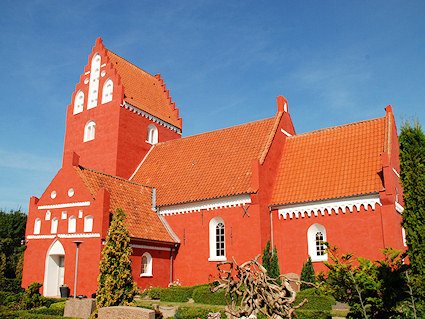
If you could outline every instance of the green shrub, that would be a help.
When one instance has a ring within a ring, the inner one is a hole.
[[[5,292],[19,293],[19,292],[21,289],[21,279],[11,278],[1,278],[0,281],[0,291]]]
[[[226,305],[225,296],[225,290],[221,290],[214,293],[210,291],[209,287],[205,286],[201,286],[203,287],[198,287],[194,289],[192,297],[194,299],[195,303],[207,304],[216,305]]]
[[[11,292],[0,291],[0,306],[7,306],[8,304],[8,302],[6,302],[9,298],[10,297],[14,294]]]
[[[298,319],[331,319],[332,317],[329,311],[308,310],[302,310],[300,309],[295,311],[296,315],[297,315]]]
[[[220,312],[221,314],[221,318],[226,318],[226,315],[224,311],[219,309],[209,308],[208,309],[196,308],[182,307],[177,311],[175,316],[173,317],[176,319],[191,319],[204,318],[208,318],[208,314],[211,312]]]
[[[191,299],[194,288],[190,287],[172,287],[165,289],[161,290],[160,295],[160,297],[161,301],[176,302],[187,302],[190,297]]]
[[[161,295],[161,291],[164,289],[160,287],[150,287],[147,294],[150,298],[155,299],[160,299]]]
[[[61,309],[59,310],[64,311],[66,301],[60,301],[56,302],[52,304],[51,304],[49,308],[52,309]]]
[[[308,299],[308,302],[299,309],[306,310],[314,310],[327,311],[332,310],[332,305],[335,304],[335,300],[332,296],[326,295],[318,289],[314,288],[309,288],[298,292],[295,304],[296,306],[306,298]]]

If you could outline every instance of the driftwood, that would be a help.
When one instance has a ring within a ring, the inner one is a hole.
[[[216,265],[219,272],[218,286],[211,288],[212,293],[224,288],[227,307],[226,312],[235,317],[239,318],[244,317],[248,318],[253,313],[258,311],[264,314],[267,318],[274,319],[279,317],[290,318],[294,315],[294,311],[306,303],[306,299],[296,306],[293,305],[296,298],[296,291],[290,286],[289,279],[282,275],[280,276],[281,284],[278,283],[278,279],[271,278],[267,275],[267,271],[258,261],[260,254],[255,259],[246,262],[239,266],[235,260],[221,262]],[[233,269],[237,275],[232,276]]]

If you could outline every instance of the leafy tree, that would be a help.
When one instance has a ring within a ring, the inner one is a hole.
[[[325,282],[323,286],[325,290],[330,293],[338,300],[348,303],[350,307],[349,318],[389,318],[402,315],[401,307],[409,302],[410,298],[406,276],[408,265],[404,264],[401,251],[395,250],[389,248],[383,249],[384,260],[374,261],[359,257],[356,258],[350,253],[339,256],[336,247],[330,247],[328,251],[331,261],[324,264],[330,269],[326,274],[319,274],[319,278]]]
[[[11,211],[8,213],[0,210],[0,251],[2,255],[1,259],[4,260],[4,265],[0,267],[0,268],[4,267],[3,272],[5,278],[15,278],[16,267],[20,257],[23,253],[25,247],[21,245],[21,241],[25,239],[25,231],[27,218],[26,214],[19,211]]]
[[[315,271],[313,265],[310,255],[308,259],[305,263],[304,263],[302,268],[300,281],[310,283],[315,283],[316,281]],[[311,286],[305,283],[301,283],[301,285],[300,289],[303,290],[310,288],[311,288]]]
[[[132,250],[129,244],[130,239],[127,227],[124,223],[126,217],[125,213],[121,209],[117,209],[115,214],[112,215],[112,221],[109,229],[109,233],[106,239],[106,243],[102,253],[102,258],[100,264],[100,273],[98,277],[98,287],[96,299],[98,308],[102,307],[127,305],[131,303],[137,291],[137,288],[134,282],[131,271],[131,262],[130,258]]]
[[[412,267],[412,280],[416,289],[416,293],[423,299],[425,299],[425,287],[423,283],[425,282],[425,179],[425,135],[420,126],[416,121],[413,126],[408,122],[403,125],[399,139],[400,143],[400,165],[401,169],[400,174],[403,188],[405,207],[403,214],[403,226],[406,232],[406,240],[408,247],[408,251],[409,261]]]
[[[270,241],[267,241],[266,247],[263,251],[262,262],[263,267],[266,268],[269,277],[274,279],[279,277],[280,275],[280,270],[276,247],[273,248],[273,251],[271,251],[271,246]],[[280,284],[282,280],[278,279],[278,283]]]

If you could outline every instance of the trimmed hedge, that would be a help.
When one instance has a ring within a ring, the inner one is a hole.
[[[330,311],[326,311],[310,310],[300,310],[300,309],[295,311],[296,315],[297,315],[298,319],[331,319],[332,317],[330,313]]]
[[[214,293],[211,292],[208,286],[204,286],[202,287],[198,287],[194,289],[192,297],[194,299],[195,303],[207,304],[216,305],[227,305],[225,299],[225,292],[224,290],[218,291]]]
[[[187,302],[192,296],[193,290],[195,290],[191,287],[169,287],[171,288],[163,289],[160,293],[160,301],[177,302]]]
[[[308,299],[308,302],[299,309],[303,310],[313,310],[328,311],[332,310],[332,305],[336,303],[335,299],[331,296],[323,294],[322,292],[314,288],[311,288],[298,292],[297,297],[295,302],[296,306],[306,298]]]
[[[226,318],[226,314],[223,310],[211,308],[207,309],[197,308],[182,307],[176,311],[174,318],[179,319],[191,319],[204,318],[208,318],[209,313],[212,312],[220,312],[221,314],[221,318]]]

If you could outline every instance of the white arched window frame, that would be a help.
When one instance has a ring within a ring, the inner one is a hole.
[[[92,232],[93,228],[93,217],[89,215],[90,216],[85,216],[84,219],[84,232]]]
[[[141,261],[141,272],[140,276],[143,277],[151,277],[152,275],[152,257],[149,252],[145,252],[142,256]]]
[[[95,136],[95,127],[96,125],[94,121],[91,120],[87,122],[84,129],[84,142],[91,141],[89,140],[94,140]]]
[[[158,143],[158,131],[155,125],[151,124],[148,126],[147,133],[147,142],[151,144],[154,144]]]
[[[324,243],[327,241],[326,230],[324,226],[319,224],[314,224],[309,227],[307,232],[308,252],[310,257],[313,262],[322,261],[326,261],[328,258],[326,251],[326,247]]]
[[[51,233],[53,234],[57,233],[58,225],[58,220],[56,217],[52,219],[51,224]]]
[[[103,86],[102,93],[102,104],[112,101],[113,93],[113,82],[111,79],[107,79],[109,80],[106,80]]]
[[[210,220],[209,227],[209,240],[210,254],[209,261],[222,261],[226,260],[226,256],[225,233],[225,223],[221,217],[216,217]]]
[[[45,215],[45,220],[50,220],[51,218],[51,212],[48,210]]]
[[[96,107],[98,103],[99,78],[100,76],[101,57],[97,52],[92,58],[90,75],[89,90],[87,109],[90,109]]]
[[[34,226],[34,234],[40,234],[41,226],[41,220],[42,219],[39,218],[35,219]]]
[[[73,113],[74,115],[82,112],[83,111],[84,101],[84,93],[80,90],[75,96],[74,105],[74,109]]]
[[[68,233],[75,233],[76,231],[76,218],[75,216],[71,216],[68,220]]]

